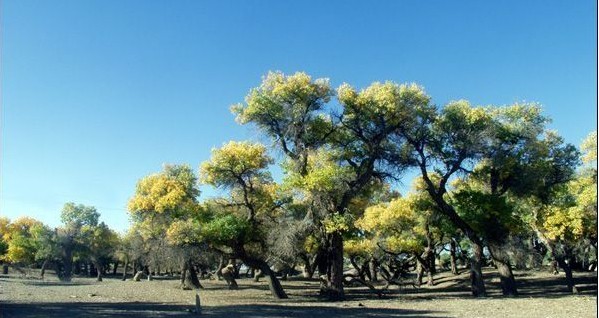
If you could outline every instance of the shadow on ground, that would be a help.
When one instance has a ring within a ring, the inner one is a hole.
[[[49,303],[33,304],[0,304],[0,311],[5,318],[80,317],[100,318],[105,317],[192,317],[197,316],[192,310],[192,306],[162,304],[154,303]],[[355,307],[295,306],[289,306],[271,304],[267,305],[238,305],[222,307],[204,307],[200,316],[213,318],[228,317],[263,317],[267,318],[282,317],[312,317],[325,314],[327,318],[338,317],[417,317],[421,318],[428,317],[443,317],[443,311],[436,312],[420,310],[385,309],[377,308]]]

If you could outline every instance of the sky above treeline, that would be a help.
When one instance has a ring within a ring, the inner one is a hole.
[[[262,77],[271,69],[291,74],[301,70],[316,78],[327,77],[335,88],[345,81],[360,89],[375,81],[415,82],[423,86],[437,105],[464,98],[477,105],[504,105],[523,101],[540,103],[553,121],[549,127],[558,131],[568,142],[578,145],[589,132],[596,129],[597,110],[596,5],[594,1],[270,1],[119,1],[49,1],[2,0],[0,215],[13,219],[26,214],[57,227],[62,206],[69,201],[95,206],[108,226],[123,232],[129,225],[126,204],[140,178],[161,169],[163,163],[187,163],[197,170],[200,163],[209,158],[211,149],[231,140],[249,139],[267,142],[254,128],[238,125],[228,107],[243,100],[249,90],[259,85]],[[204,198],[221,192],[202,186]],[[405,187],[410,185],[409,175],[403,182]]]

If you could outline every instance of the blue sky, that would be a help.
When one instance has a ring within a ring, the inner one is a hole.
[[[8,0],[2,1],[2,99],[0,215],[13,219],[26,214],[56,227],[62,205],[69,201],[96,206],[109,226],[122,231],[129,225],[125,206],[139,178],[160,170],[163,163],[187,163],[195,168],[210,155],[210,149],[230,140],[261,139],[254,129],[237,125],[229,111],[230,105],[242,101],[249,89],[259,85],[261,77],[271,69],[286,72],[304,71],[315,77],[329,77],[335,87],[344,81],[361,88],[374,81],[416,82],[424,86],[437,105],[463,98],[482,105],[532,101],[540,102],[553,121],[551,127],[558,130],[569,142],[577,144],[596,127],[597,110],[596,91],[596,6],[594,1],[247,1],[44,1]],[[204,189],[204,195],[214,195],[214,190]]]

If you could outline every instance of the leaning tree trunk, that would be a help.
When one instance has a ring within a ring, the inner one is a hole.
[[[513,274],[509,260],[508,256],[501,247],[494,244],[489,244],[489,250],[499,273],[502,292],[504,296],[517,296],[518,294],[516,281]]]
[[[222,271],[226,265],[225,261],[225,257],[222,255],[221,255],[218,266],[215,273],[216,273],[217,280],[220,280],[224,278],[222,274]]]
[[[203,288],[198,278],[191,259],[187,259],[184,263],[182,267],[181,280],[181,288],[187,290],[194,289]]]
[[[46,267],[48,263],[48,259],[45,259],[42,264],[41,268],[40,277],[41,279],[45,279],[44,278]]]
[[[483,248],[481,244],[473,243],[472,246],[473,252],[473,256],[471,259],[471,284],[472,294],[476,297],[486,297],[486,291],[483,278],[482,272],[483,252]]]
[[[273,296],[278,299],[284,299],[288,298],[280,283],[274,272],[270,269],[269,265],[265,261],[255,258],[249,257],[246,256],[241,258],[244,263],[249,266],[259,269],[261,273],[267,277],[270,291]]]

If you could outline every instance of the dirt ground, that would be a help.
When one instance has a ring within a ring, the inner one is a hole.
[[[239,279],[240,290],[228,291],[224,281],[203,280],[204,289],[198,291],[202,307],[201,316],[216,318],[225,317],[318,317],[328,318],[341,317],[534,317],[597,317],[597,273],[574,273],[581,295],[572,295],[566,292],[562,275],[556,276],[540,271],[516,272],[520,294],[518,298],[505,298],[500,295],[499,280],[495,272],[490,270],[485,273],[489,298],[475,299],[470,296],[467,271],[457,277],[445,272],[435,276],[436,286],[417,289],[410,285],[400,288],[394,286],[381,300],[364,287],[350,287],[346,289],[348,300],[344,302],[327,302],[318,296],[318,281],[295,278],[282,282],[290,298],[286,300],[272,299],[265,281],[256,283],[249,279]],[[103,282],[97,282],[92,278],[74,278],[71,283],[61,283],[50,272],[45,280],[10,273],[0,277],[0,318],[25,317],[194,317],[196,291],[185,291],[178,288],[177,278],[160,277],[152,281],[122,281],[117,278],[105,278]]]

